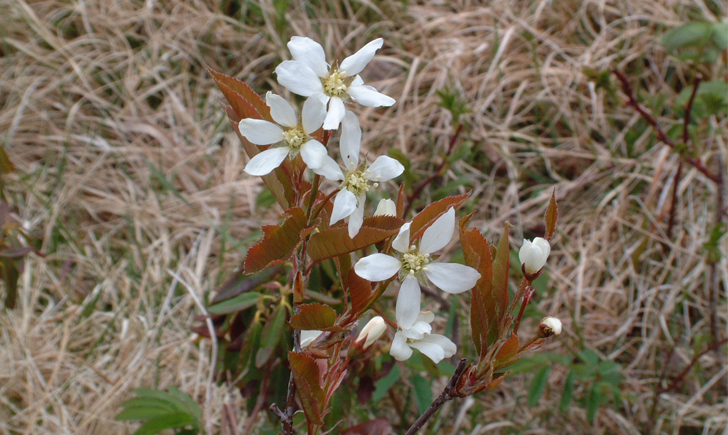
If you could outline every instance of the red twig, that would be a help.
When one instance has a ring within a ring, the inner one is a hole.
[[[679,388],[684,381],[688,374],[701,357],[707,353],[717,349],[724,344],[728,343],[728,337],[723,339],[715,342],[693,357],[691,361],[685,369],[673,379],[671,383],[666,387],[657,389],[660,394]]]

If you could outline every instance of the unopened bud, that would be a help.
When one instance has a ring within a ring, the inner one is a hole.
[[[369,321],[364,327],[355,341],[357,343],[364,341],[363,348],[365,349],[370,346],[383,335],[387,328],[386,324],[384,320],[381,316],[376,316]]]
[[[557,317],[547,316],[542,319],[539,325],[540,335],[545,338],[550,337],[556,335],[560,335],[562,331],[562,323]]]
[[[301,339],[300,337],[301,342],[300,344],[302,348],[308,346],[318,338],[323,332],[319,330],[302,330],[301,333]]]
[[[544,266],[551,250],[549,242],[543,238],[537,237],[532,242],[525,239],[519,253],[519,258],[526,274],[533,275],[539,272]]]
[[[375,211],[374,216],[396,216],[397,212],[396,205],[393,200],[389,199],[381,199]]]

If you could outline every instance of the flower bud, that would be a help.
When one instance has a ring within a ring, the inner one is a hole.
[[[375,211],[374,216],[396,216],[397,214],[396,205],[393,200],[389,199],[381,199]]]
[[[308,346],[318,338],[323,332],[319,330],[302,330],[301,333],[301,339],[300,337],[301,342],[300,344],[302,348]]]
[[[523,269],[527,275],[533,275],[539,272],[543,268],[550,253],[550,245],[548,241],[537,236],[532,242],[528,240],[524,239],[524,242],[519,252],[519,258],[522,264]]]
[[[560,335],[562,331],[562,323],[557,317],[547,316],[542,319],[539,325],[540,335],[545,338],[546,337],[550,337],[556,335]]]
[[[365,349],[372,345],[375,341],[381,337],[387,328],[386,324],[384,320],[381,316],[376,316],[369,321],[364,327],[361,331],[355,342],[358,343],[364,340],[363,348]]]

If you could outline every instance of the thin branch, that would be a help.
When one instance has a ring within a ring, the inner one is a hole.
[[[454,394],[456,386],[466,367],[467,360],[463,357],[460,361],[453,375],[444,390],[408,430],[404,435],[415,435],[433,415],[448,401],[458,396]]]
[[[693,357],[691,361],[685,369],[673,379],[673,380],[667,387],[658,389],[659,394],[674,390],[680,387],[691,370],[701,357],[709,352],[717,349],[724,344],[728,343],[728,337],[723,339],[715,342]]]
[[[627,95],[628,100],[627,104],[635,109],[652,127],[656,133],[657,139],[675,150],[678,148],[676,143],[669,138],[662,129],[655,118],[641,106],[637,100],[627,77],[615,68],[612,72],[617,76],[621,83],[623,92]],[[703,164],[701,160],[679,153],[682,159],[694,167],[714,182],[718,183],[718,176],[711,171]]]
[[[689,126],[693,105],[697,92],[699,86],[702,80],[702,76],[698,75],[695,80],[694,87],[687,105],[685,109],[685,113],[683,123],[683,142],[686,146],[690,142],[689,130]]]

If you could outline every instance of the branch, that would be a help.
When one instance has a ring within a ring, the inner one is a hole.
[[[667,387],[658,389],[659,394],[661,394],[678,388],[684,381],[687,375],[702,356],[709,352],[717,349],[724,344],[728,343],[728,337],[723,339],[715,342],[693,357],[691,361],[688,365],[680,374],[676,376],[673,380]]]
[[[454,394],[454,391],[460,378],[466,367],[467,360],[463,357],[460,361],[453,375],[444,390],[408,430],[405,435],[415,435],[433,415],[448,401],[458,396]]]

